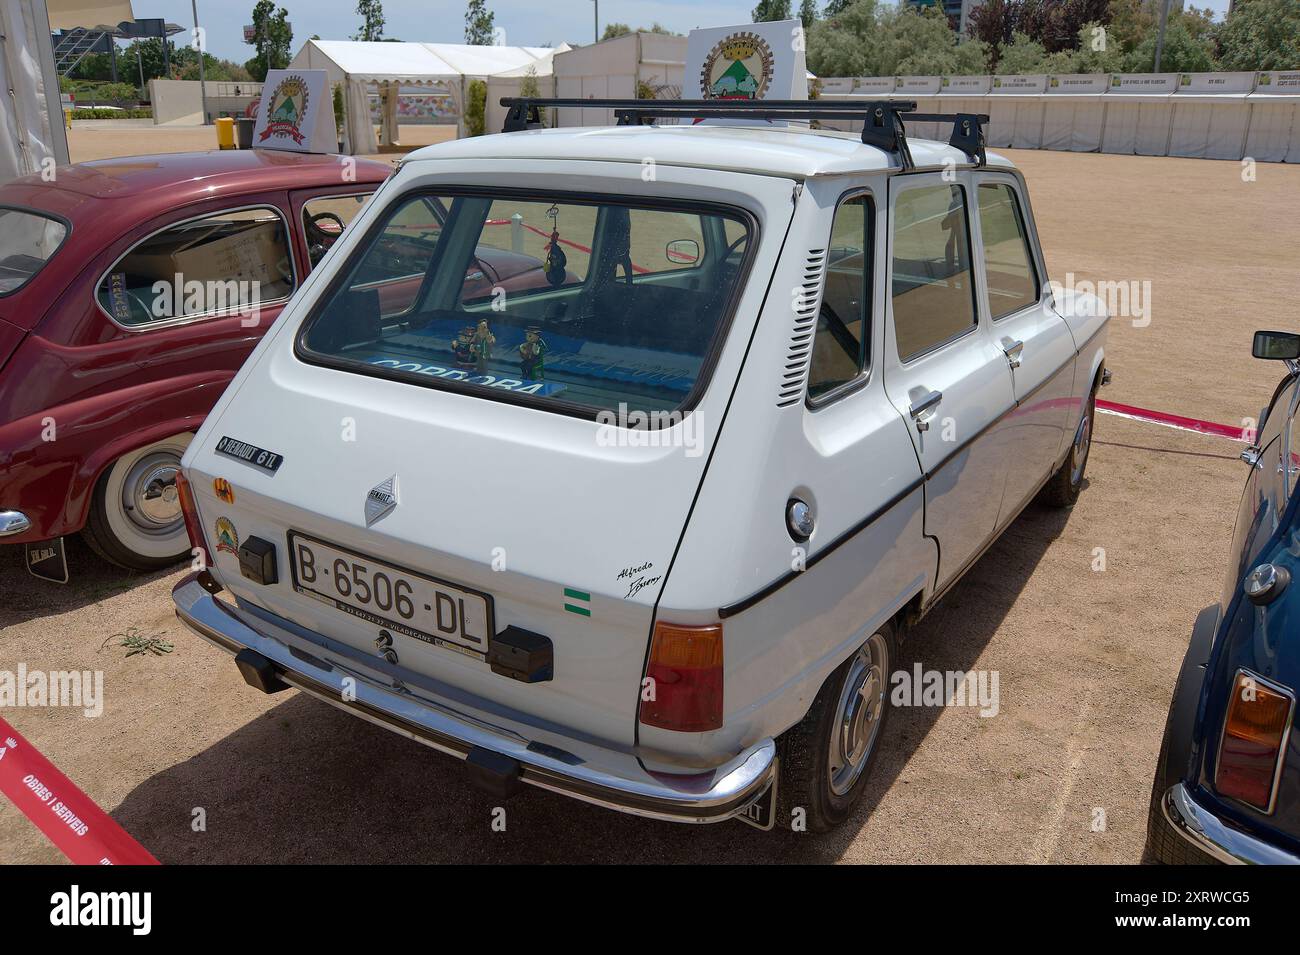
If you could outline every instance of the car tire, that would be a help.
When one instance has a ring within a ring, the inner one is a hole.
[[[887,685],[898,648],[895,628],[891,622],[874,634],[826,679],[804,719],[776,740],[780,763],[777,826],[824,833],[845,822],[859,801],[879,750],[891,707]]]
[[[193,435],[187,433],[159,441],[124,455],[107,467],[95,485],[88,520],[82,535],[88,546],[102,558],[116,565],[130,570],[149,571],[168,567],[189,556],[190,545],[174,484],[181,458]]]
[[[1086,466],[1091,446],[1096,410],[1096,389],[1089,395],[1086,412],[1072,437],[1072,445],[1061,468],[1049,479],[1042,492],[1042,502],[1054,507],[1069,508],[1076,503],[1082,489]]]

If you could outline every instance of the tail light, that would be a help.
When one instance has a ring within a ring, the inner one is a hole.
[[[681,626],[659,622],[655,626],[639,711],[639,721],[648,726],[683,732],[701,732],[720,728],[723,723],[723,637],[721,624],[705,626]]]
[[[1289,692],[1241,669],[1237,672],[1225,722],[1216,769],[1215,786],[1220,794],[1240,800],[1266,813],[1272,812],[1276,782],[1291,721],[1294,699]]]
[[[192,487],[182,472],[178,470],[175,477],[175,483],[187,533],[192,547],[200,552],[206,565],[208,552],[200,518],[197,509]]]

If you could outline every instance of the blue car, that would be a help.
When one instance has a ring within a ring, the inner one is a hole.
[[[1241,455],[1251,467],[1236,519],[1227,578],[1221,601],[1199,613],[1175,689],[1157,764],[1143,862],[1175,864],[1234,863],[1261,864],[1300,863],[1300,742],[1292,731],[1296,690],[1300,683],[1300,583],[1292,580],[1300,575],[1300,416],[1300,335],[1262,330],[1254,335],[1254,357],[1284,361],[1287,370],[1261,420],[1255,445]]]

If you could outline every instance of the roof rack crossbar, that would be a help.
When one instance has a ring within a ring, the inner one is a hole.
[[[644,124],[658,118],[740,118],[762,120],[797,119],[845,119],[863,122],[861,142],[897,155],[904,171],[915,168],[906,137],[905,121],[953,123],[949,144],[965,153],[976,168],[986,165],[984,125],[990,121],[986,114],[916,114],[916,101],[839,99],[831,100],[663,100],[502,97],[500,104],[509,109],[502,132],[514,132],[540,127],[540,110],[544,108],[605,109],[614,111],[618,125]]]

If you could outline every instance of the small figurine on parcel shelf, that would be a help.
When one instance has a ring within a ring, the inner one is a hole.
[[[544,380],[544,357],[549,348],[541,336],[541,329],[532,325],[525,330],[526,339],[519,347],[521,377],[526,380]]]
[[[461,368],[473,368],[475,364],[474,335],[474,329],[470,326],[466,326],[459,331],[457,339],[450,343],[456,363]]]
[[[493,346],[496,340],[495,336],[491,333],[486,319],[481,319],[473,336],[473,351],[476,361],[477,371],[481,374],[486,373],[486,361],[491,358]]]

